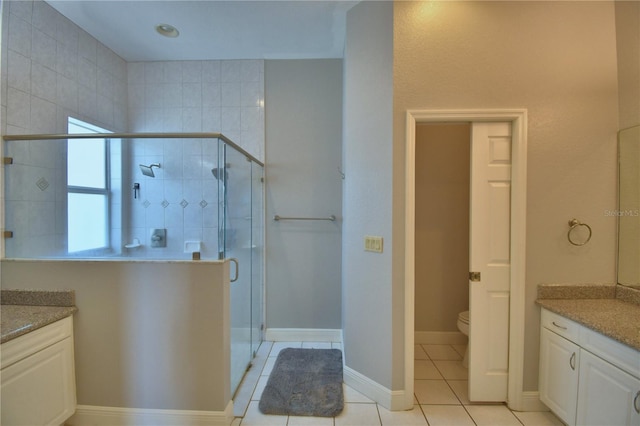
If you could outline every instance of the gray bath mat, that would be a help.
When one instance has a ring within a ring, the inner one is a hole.
[[[309,349],[287,348],[280,351],[259,403],[260,412],[267,414],[330,417],[337,416],[343,409],[344,403],[342,383],[342,352],[337,349]]]

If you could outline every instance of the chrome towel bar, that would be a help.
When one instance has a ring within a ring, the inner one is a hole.
[[[321,220],[331,221],[335,221],[337,216],[333,215],[332,215],[328,217],[319,218],[309,217],[284,217],[277,215],[275,215],[273,219],[273,220],[277,221],[284,220],[316,220],[323,221]]]

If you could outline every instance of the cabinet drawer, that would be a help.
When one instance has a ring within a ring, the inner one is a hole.
[[[579,342],[580,330],[582,326],[579,324],[562,316],[549,311],[545,309],[542,309],[541,314],[541,322],[542,326],[567,339],[577,343]]]
[[[2,344],[2,349],[0,355],[0,366],[3,369],[63,339],[72,336],[73,328],[72,316],[63,319]]]

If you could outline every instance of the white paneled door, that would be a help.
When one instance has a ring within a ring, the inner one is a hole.
[[[511,123],[478,122],[472,124],[471,159],[470,241],[470,273],[469,285],[470,309],[469,370],[469,400],[474,401],[506,401],[508,386],[510,259],[511,152]]]

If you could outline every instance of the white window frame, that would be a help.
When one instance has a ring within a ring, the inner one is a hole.
[[[76,251],[69,251],[69,234],[68,203],[67,206],[67,254],[73,256],[97,256],[107,254],[111,252],[111,241],[110,237],[111,213],[110,215],[111,193],[110,182],[111,178],[110,155],[110,139],[104,137],[105,159],[105,184],[103,188],[88,187],[75,185],[67,185],[67,201],[69,194],[88,194],[101,195],[105,197],[105,218],[106,218],[103,231],[105,236],[105,246]],[[87,134],[93,133],[100,134],[112,133],[112,132],[82,120],[71,117],[68,117],[68,124],[86,129]],[[68,134],[70,132],[68,127]]]

